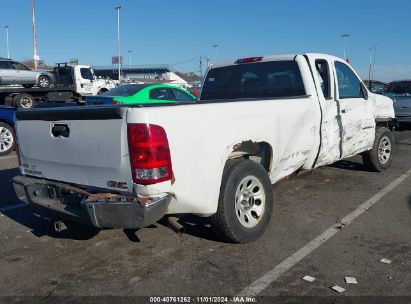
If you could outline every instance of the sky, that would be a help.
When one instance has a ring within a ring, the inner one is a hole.
[[[199,73],[198,59],[200,55],[210,58],[211,62],[231,60],[250,56],[312,52],[325,53],[343,57],[344,44],[340,34],[350,33],[346,46],[346,53],[351,63],[364,79],[368,79],[370,47],[375,58],[374,79],[386,81],[397,79],[411,78],[411,0],[405,0],[281,0],[254,0],[250,1],[218,0],[57,0],[35,0],[35,9],[38,53],[41,60],[50,65],[77,57],[82,64],[99,65],[111,65],[111,57],[117,55],[117,17],[114,7],[121,4],[120,31],[121,49],[125,64],[129,64],[129,49],[132,65],[167,64],[178,71]],[[31,0],[0,0],[2,5],[0,12],[0,56],[6,57],[6,32],[4,26],[9,24],[9,38],[10,54],[13,59],[22,61],[33,57],[33,49],[31,15]]]

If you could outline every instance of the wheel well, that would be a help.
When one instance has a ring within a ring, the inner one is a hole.
[[[264,167],[267,172],[270,172],[271,165],[273,152],[272,148],[270,144],[266,142],[254,142],[250,140],[248,141],[244,141],[233,146],[233,150],[227,159],[246,158],[250,159],[259,163]]]

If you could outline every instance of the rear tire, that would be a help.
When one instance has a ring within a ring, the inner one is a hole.
[[[20,95],[16,95],[13,99],[13,103],[15,107],[20,108],[28,109],[33,108],[35,104],[35,100],[34,97],[28,94],[18,94]]]
[[[273,204],[272,186],[266,170],[259,164],[253,161],[246,159],[228,161],[224,170],[219,199],[217,213],[211,216],[211,226],[216,235],[225,241],[235,243],[244,243],[252,241],[260,237],[266,229],[269,223],[272,214]]]
[[[8,124],[1,122],[0,123],[0,156],[3,156],[9,154],[14,150],[15,146],[15,136],[14,129]]]
[[[384,127],[380,127],[382,128],[377,128],[374,141],[373,148],[370,150],[362,153],[362,157],[364,164],[368,170],[378,172],[384,171],[390,166],[392,162],[392,158],[394,150],[394,138],[392,132],[388,129]]]
[[[51,84],[50,78],[48,76],[42,75],[38,77],[38,83],[37,83],[40,88],[49,88]]]

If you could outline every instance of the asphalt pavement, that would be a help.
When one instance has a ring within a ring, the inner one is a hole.
[[[274,186],[275,209],[267,232],[258,241],[240,245],[223,243],[212,234],[207,220],[190,215],[180,221],[186,228],[186,233],[180,236],[161,222],[139,231],[109,229],[100,230],[78,225],[62,232],[54,232],[51,215],[37,213],[17,199],[12,189],[10,178],[19,174],[16,155],[0,158],[0,295],[6,300],[36,296],[42,299],[64,296],[187,296],[190,302],[205,302],[206,298],[195,298],[199,296],[251,296],[250,301],[269,301],[293,299],[315,303],[329,299],[349,299],[363,303],[411,303],[411,128],[395,131],[396,151],[392,166],[383,173],[368,172],[364,167],[359,156],[286,179]],[[347,284],[344,277],[355,277],[358,284]],[[340,293],[330,289],[336,285],[345,289]],[[304,275],[316,278],[313,282],[303,280]],[[171,302],[184,302],[171,298],[159,298]],[[390,264],[381,263],[380,259],[389,259]],[[162,302],[155,299],[145,298],[151,302]],[[224,302],[224,298],[208,300]],[[234,298],[238,303],[242,298]]]

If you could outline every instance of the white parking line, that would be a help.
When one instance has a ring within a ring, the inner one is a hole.
[[[17,156],[15,155],[11,156],[0,157],[0,161],[6,159],[17,158]]]
[[[308,255],[341,230],[334,225],[326,230],[321,234],[269,271],[240,292],[237,296],[255,296],[268,287],[273,282],[279,278],[283,274],[290,269]],[[364,212],[383,198],[387,194],[398,186],[411,175],[411,169],[410,169],[368,200],[362,204],[356,209],[344,217],[341,221],[341,223],[347,225],[351,223]]]
[[[0,212],[4,212],[19,208],[27,206],[28,205],[24,203],[20,203],[20,204],[10,206],[2,208],[0,208]]]

